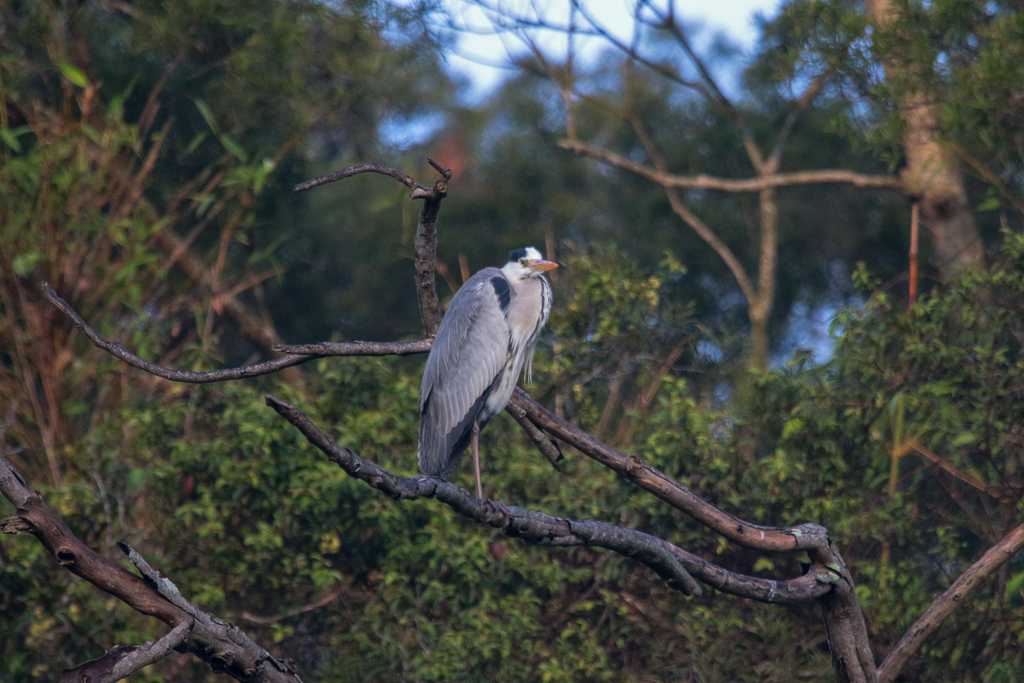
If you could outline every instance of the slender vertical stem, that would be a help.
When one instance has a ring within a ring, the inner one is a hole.
[[[919,203],[915,201],[912,205],[909,263],[908,290],[908,306],[913,306],[916,301],[918,290],[918,261],[919,239]]]

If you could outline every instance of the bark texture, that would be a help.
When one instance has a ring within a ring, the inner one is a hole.
[[[900,115],[904,128],[903,142],[906,164],[901,176],[905,191],[920,204],[920,219],[932,238],[936,265],[942,278],[948,280],[965,270],[982,268],[985,264],[984,246],[970,207],[961,165],[952,148],[943,143],[940,125],[940,96],[926,87],[926,75],[890,54],[882,57],[887,78],[899,83],[902,90],[899,103]],[[866,0],[866,9],[877,30],[884,32],[892,29],[900,19],[899,10],[893,0]]]

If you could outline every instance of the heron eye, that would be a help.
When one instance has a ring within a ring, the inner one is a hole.
[[[528,264],[528,260],[527,258],[524,258],[520,259],[520,264],[524,266],[527,266]]]

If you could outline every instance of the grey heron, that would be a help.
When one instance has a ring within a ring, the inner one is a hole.
[[[470,443],[472,447],[477,496],[482,498],[479,459],[479,431],[507,404],[524,369],[529,382],[532,378],[532,357],[539,333],[547,321],[552,303],[552,291],[544,273],[558,267],[557,263],[547,260],[532,246],[510,252],[508,262],[502,268],[488,267],[474,274],[458,290],[445,313],[428,357],[421,383],[419,444],[417,454],[420,472],[447,479],[461,454]]]

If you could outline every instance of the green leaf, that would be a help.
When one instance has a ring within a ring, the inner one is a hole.
[[[976,442],[977,440],[977,435],[967,432],[962,432],[953,439],[952,444],[955,447],[967,446]]]
[[[247,159],[247,155],[244,149],[235,141],[230,136],[224,135],[218,138],[221,143],[229,153],[236,157],[240,161],[245,162]]]
[[[21,277],[26,277],[31,274],[37,265],[43,258],[43,254],[38,251],[30,251],[18,255],[13,259],[12,266],[15,273]]]
[[[1019,592],[1024,591],[1024,572],[1019,572],[1010,578],[1006,585],[1005,591],[1005,595],[1008,600],[1013,597]]]
[[[77,67],[69,63],[63,62],[57,65],[63,76],[74,85],[84,88],[88,85],[88,79],[85,73]]]
[[[787,439],[793,435],[798,433],[802,430],[804,423],[802,419],[797,416],[786,421],[783,428],[782,437],[783,439]]]
[[[16,153],[21,152],[21,147],[16,135],[8,128],[0,128],[0,137],[9,148]]]
[[[199,112],[211,130],[219,136],[219,129],[216,123],[216,121],[209,107],[202,99],[197,98],[193,100]]]
[[[976,210],[980,212],[983,211],[990,211],[999,209],[1001,205],[1000,199],[996,196],[988,196],[977,205]]]

